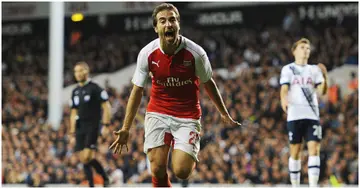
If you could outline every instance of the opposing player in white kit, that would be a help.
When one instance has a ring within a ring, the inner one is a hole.
[[[114,149],[114,153],[120,153],[123,145],[127,143],[130,128],[139,106],[147,79],[151,74],[152,84],[150,99],[145,118],[145,134],[144,151],[149,157],[152,176],[152,182],[154,187],[167,186],[172,186],[167,175],[168,155],[170,148],[173,147],[172,156],[172,168],[175,175],[181,179],[188,179],[195,166],[196,161],[199,161],[197,156],[200,148],[200,136],[201,127],[200,123],[201,111],[199,100],[199,84],[203,83],[205,90],[221,114],[222,119],[225,123],[236,126],[241,124],[232,119],[227,111],[216,85],[212,77],[212,71],[211,66],[205,51],[198,45],[183,36],[179,35],[180,25],[179,27],[180,16],[176,7],[171,4],[163,3],[155,8],[152,15],[154,30],[158,34],[159,38],[151,42],[140,51],[137,61],[137,67],[134,75],[132,81],[134,85],[128,101],[124,123],[122,129],[116,132],[117,139],[109,148]]]
[[[319,109],[318,105],[317,92],[322,95],[326,94],[328,79],[326,67],[322,64],[314,65],[309,65],[308,61],[310,54],[310,40],[303,38],[293,44],[292,51],[295,58],[295,62],[288,64],[282,68],[280,82],[281,86],[281,90],[280,94],[281,98],[281,104],[283,109],[287,114],[287,126],[290,143],[290,154],[289,163],[290,179],[293,187],[300,186],[301,157],[302,139],[304,138],[307,143],[309,157],[308,160],[308,177],[310,187],[317,186],[320,172],[320,141],[322,137],[322,128],[319,122]]]

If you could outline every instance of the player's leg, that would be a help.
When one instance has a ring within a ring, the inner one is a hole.
[[[196,164],[196,160],[190,155],[186,152],[183,151],[179,149],[174,149],[172,153],[172,165],[173,171],[176,177],[177,177],[184,180],[188,179],[192,172]]]
[[[301,158],[302,140],[302,136],[303,136],[301,128],[301,120],[294,120],[296,121],[291,121],[287,122],[287,126],[288,134],[290,145],[290,155],[288,164],[289,168],[290,176],[290,180],[293,187],[297,187],[300,186],[301,170]]]
[[[152,183],[154,187],[171,187],[171,183],[169,177],[168,179],[167,171],[168,159],[168,155],[170,147],[169,145],[163,145],[161,146],[149,149],[147,154],[150,162],[150,166],[152,177]]]
[[[90,188],[91,187],[94,187],[93,173],[90,165],[89,162],[91,158],[91,156],[94,156],[94,152],[89,148],[84,148],[80,153],[80,159],[83,165],[83,170],[84,168],[85,175],[89,183]]]
[[[95,157],[96,153],[96,147],[98,135],[98,132],[90,132],[89,134],[88,132],[85,142],[85,148],[83,152],[84,163],[85,163],[93,167],[97,173],[99,173],[102,177],[104,181],[104,185],[106,188],[109,184],[109,180],[108,176],[105,171],[102,165],[97,161]]]
[[[147,113],[145,117],[145,132],[144,151],[147,155],[150,162],[150,168],[152,176],[152,183],[154,187],[171,187],[171,183],[169,179],[167,174],[168,156],[171,145],[172,145],[173,137],[170,132],[169,126],[166,124],[168,117],[151,113]]]
[[[83,165],[84,172],[87,179],[90,187],[94,187],[93,176],[92,171],[90,165],[88,165],[88,156],[91,156],[91,152],[89,148],[86,148],[86,133],[82,133],[80,134],[76,134],[76,143],[75,150],[77,153],[78,158],[79,156],[80,161]]]
[[[319,123],[319,121],[313,120],[308,120],[307,129],[307,134],[305,138],[307,142],[308,151],[309,155],[308,162],[308,174],[309,186],[312,187],[316,187],[318,183],[320,172],[320,141],[322,137],[322,129]]]
[[[186,119],[177,119],[171,127],[172,135],[173,133],[175,143],[174,145],[174,149],[172,153],[172,165],[173,171],[176,176],[181,179],[188,179],[195,167],[198,160],[197,155],[200,149],[200,134],[201,126],[199,121],[197,121]]]

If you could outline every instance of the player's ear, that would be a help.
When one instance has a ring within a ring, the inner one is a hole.
[[[157,27],[153,27],[155,32],[158,33]]]

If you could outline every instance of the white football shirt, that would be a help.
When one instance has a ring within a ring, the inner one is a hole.
[[[324,81],[322,73],[320,69],[317,65],[298,65],[293,62],[283,67],[281,71],[280,86],[285,84],[289,85],[288,99],[288,108],[287,121],[291,121],[295,120],[306,119],[319,120],[319,112],[318,101],[316,91],[316,87]]]

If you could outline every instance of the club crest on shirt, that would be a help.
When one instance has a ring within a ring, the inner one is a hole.
[[[84,99],[86,102],[90,100],[90,95],[86,95],[85,97],[84,95]]]
[[[190,66],[191,66],[191,61],[183,61],[183,65],[187,67]]]

